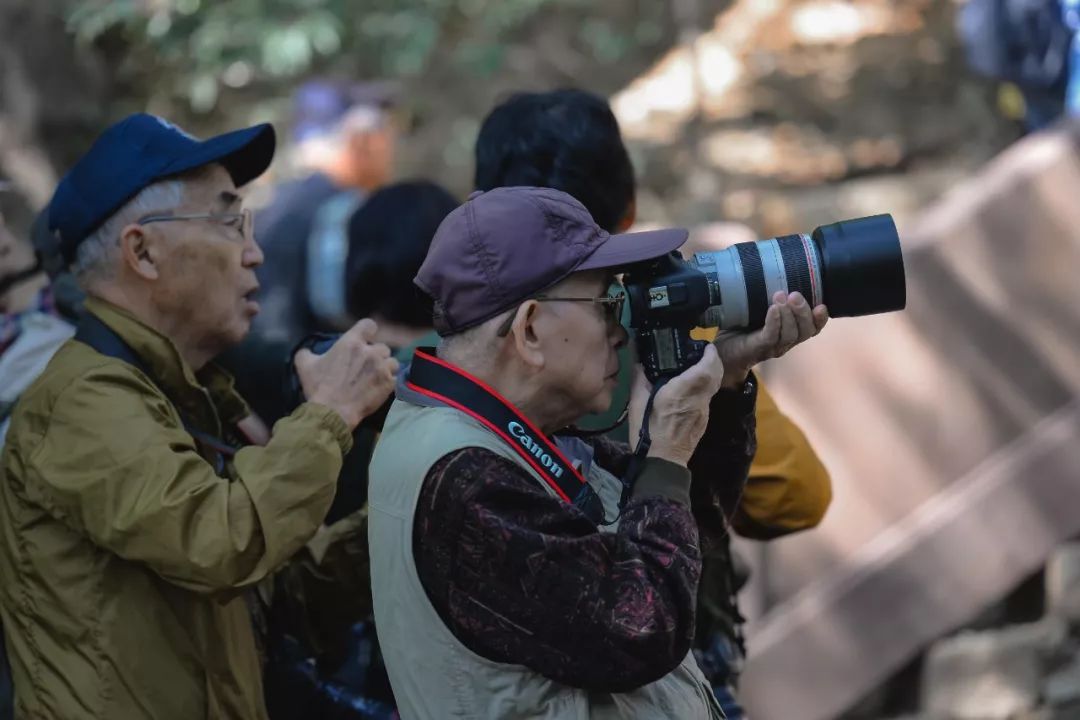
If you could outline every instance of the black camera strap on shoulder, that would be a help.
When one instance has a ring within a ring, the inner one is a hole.
[[[467,414],[506,442],[531,467],[540,475],[548,486],[562,499],[579,507],[590,502],[596,497],[586,480],[547,436],[492,388],[476,378],[436,357],[433,348],[417,348],[406,377],[406,386],[412,390]]]
[[[219,474],[224,470],[224,458],[232,458],[238,452],[239,448],[213,435],[195,428],[182,412],[176,402],[168,395],[152,373],[147,365],[121,337],[100,319],[90,313],[86,313],[80,320],[73,338],[87,345],[99,353],[123,361],[144,373],[151,382],[163,392],[178,412],[185,431],[198,442],[217,454],[216,470]]]

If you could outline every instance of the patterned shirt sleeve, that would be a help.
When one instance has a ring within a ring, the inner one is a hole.
[[[693,479],[690,491],[692,508],[698,526],[702,551],[706,556],[726,547],[731,520],[740,501],[757,447],[755,414],[757,381],[751,373],[741,390],[723,390],[715,395],[710,406],[710,418],[707,428],[688,465]]]
[[[579,510],[548,494],[532,476],[512,462],[483,448],[465,448],[445,456],[431,468],[423,486],[414,525],[413,548],[420,579],[437,612],[456,637],[474,652],[494,661],[521,664],[560,683],[596,691],[625,692],[661,678],[677,666],[688,652],[694,632],[694,604],[701,563],[695,520],[686,505],[659,495],[632,500],[624,507],[617,533],[601,533]]]

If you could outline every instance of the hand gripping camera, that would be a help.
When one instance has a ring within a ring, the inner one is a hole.
[[[635,332],[639,358],[651,382],[679,374],[701,359],[708,342],[692,339],[689,332],[696,327],[751,331],[762,327],[773,295],[779,291],[800,292],[812,306],[826,303],[831,317],[861,316],[904,309],[906,302],[905,274],[898,234],[891,215],[877,215],[819,227],[810,234],[797,234],[755,242],[739,243],[723,251],[699,253],[686,262],[678,251],[630,267],[623,279],[630,305],[630,326]]]

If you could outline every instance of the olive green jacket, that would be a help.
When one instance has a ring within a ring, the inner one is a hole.
[[[269,445],[241,449],[216,475],[210,450],[185,431],[178,409],[197,430],[222,438],[247,411],[226,374],[212,366],[193,374],[170,341],[117,308],[92,299],[86,306],[132,348],[154,377],[73,339],[63,346],[14,411],[0,470],[0,606],[15,683],[17,717],[126,719],[265,718],[259,659],[244,591],[287,561],[316,532],[331,502],[342,457],[352,442],[344,421],[330,409],[307,403],[276,425]]]

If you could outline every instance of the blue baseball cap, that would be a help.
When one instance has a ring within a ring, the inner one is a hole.
[[[129,116],[106,129],[90,148],[61,180],[48,206],[48,228],[54,235],[64,260],[70,264],[74,259],[78,245],[129,200],[154,182],[213,163],[221,163],[238,188],[264,173],[273,158],[276,141],[273,126],[265,124],[231,132],[205,140],[199,140],[166,120],[150,114],[140,113]]]

